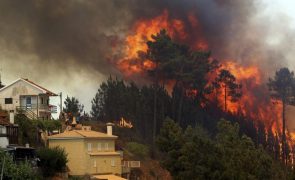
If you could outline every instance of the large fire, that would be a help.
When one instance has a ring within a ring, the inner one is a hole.
[[[201,27],[197,18],[192,14],[188,13],[185,21],[171,17],[168,11],[164,10],[162,14],[151,19],[141,19],[136,22],[131,30],[131,33],[125,38],[125,48],[123,54],[124,58],[118,61],[117,66],[127,78],[128,76],[136,74],[142,74],[147,69],[152,69],[154,66],[150,60],[141,60],[139,51],[146,52],[147,50],[146,40],[152,40],[151,36],[157,33],[162,29],[166,29],[170,36],[178,41],[189,44],[194,49],[205,50],[210,49],[210,47],[203,35]],[[229,70],[236,78],[238,83],[242,84],[242,90],[243,94],[241,98],[238,102],[227,102],[227,111],[236,114],[240,113],[247,117],[249,117],[258,121],[263,121],[266,128],[271,128],[275,132],[280,132],[281,126],[281,116],[282,106],[280,102],[276,102],[271,100],[266,83],[265,78],[257,66],[244,66],[232,60],[222,60],[222,66],[221,68]],[[218,102],[221,106],[224,104],[224,94],[222,91],[217,98]],[[191,31],[188,34],[188,27]]]
[[[152,40],[151,36],[159,32],[163,29],[166,29],[168,34],[172,37],[180,41],[185,42],[190,38],[186,31],[184,23],[179,19],[170,18],[168,11],[164,9],[164,11],[161,15],[156,17],[152,19],[144,19],[137,21],[132,29],[132,34],[128,35],[125,40],[125,49],[123,53],[124,58],[118,62],[118,66],[125,76],[142,73],[145,69],[149,69],[154,67],[151,61],[147,60],[142,60],[142,58],[139,58],[139,52],[146,52],[148,47],[147,48],[146,42]],[[197,41],[193,44],[194,48],[201,49],[207,49],[208,47],[206,41],[201,37],[203,36],[198,36]],[[196,28],[196,33],[200,34],[199,25],[198,20],[193,16],[189,14],[187,17],[191,27]]]
[[[242,84],[242,97],[236,102],[227,101],[227,110],[232,113],[241,113],[247,117],[258,120],[263,121],[266,127],[269,127],[273,129],[273,131],[279,131],[281,126],[281,118],[282,106],[280,102],[275,101],[271,100],[267,87],[262,81],[263,78],[261,73],[257,66],[242,66],[238,64],[233,61],[228,60],[223,62],[221,68],[229,70],[236,78],[238,83]],[[220,104],[224,102],[224,93],[223,90],[218,98]]]

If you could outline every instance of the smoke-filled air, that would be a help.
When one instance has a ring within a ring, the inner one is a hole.
[[[119,137],[119,144],[133,162],[143,161],[142,166],[146,168],[145,179],[155,178],[170,179],[217,179],[221,177],[228,179],[242,179],[243,175],[232,175],[237,164],[230,162],[243,162],[241,167],[248,172],[246,167],[254,165],[249,162],[257,158],[258,165],[252,169],[245,179],[283,179],[294,174],[295,160],[295,82],[294,74],[295,38],[294,26],[290,17],[283,13],[270,14],[266,0],[25,0],[0,0],[0,92],[4,109],[15,102],[15,96],[8,98],[4,91],[10,83],[17,79],[41,91],[41,95],[32,95],[30,91],[19,88],[13,89],[14,95],[23,91],[28,94],[18,97],[19,104],[26,103],[25,112],[33,109],[33,100],[27,97],[37,98],[37,117],[51,119],[51,108],[58,111],[55,116],[61,120],[57,130],[39,122],[37,129],[48,135],[50,144],[50,134],[61,133],[53,136],[53,142],[66,131],[91,131],[91,124],[99,131],[110,121],[115,124],[108,124],[106,138],[113,140]],[[43,146],[22,129],[22,121],[18,121],[23,145],[31,141],[37,144],[36,147]],[[102,148],[99,143],[93,146],[88,144],[87,153],[94,157]],[[96,174],[103,174],[98,171],[99,159],[91,161],[93,168],[86,168],[84,175],[93,170]],[[141,143],[140,156],[133,152],[130,143]],[[47,112],[40,115],[38,103],[47,101]],[[14,120],[14,112],[18,108],[5,110],[6,115]],[[66,110],[59,114],[61,102]],[[106,146],[109,153],[116,145]],[[111,159],[112,167],[117,162],[124,161]],[[82,132],[83,139],[87,139],[87,133]],[[69,160],[68,167],[76,169]],[[195,170],[195,163],[200,163],[199,169]],[[19,118],[29,118],[23,113]],[[90,125],[85,128],[80,121]],[[207,129],[209,133],[203,133],[202,128]],[[221,156],[221,160],[209,158]],[[58,98],[61,91],[64,99]],[[154,171],[147,169],[155,165]],[[152,158],[151,164],[144,164]],[[192,169],[187,168],[193,162]],[[279,168],[276,172],[271,168]],[[206,171],[204,175],[198,171]],[[239,169],[235,172],[245,172]],[[118,133],[116,137],[111,134]],[[207,150],[201,149],[208,146]]]

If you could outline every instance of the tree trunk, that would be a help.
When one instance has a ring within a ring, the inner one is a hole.
[[[157,61],[156,66],[155,70],[156,68],[156,70],[154,82],[154,104],[153,111],[154,109],[153,120],[153,125],[152,142],[152,151],[154,151],[156,135],[157,123],[157,93],[159,81],[159,76],[160,76],[158,71],[158,67],[159,65]]]
[[[172,116],[173,120],[177,120],[176,109],[177,111],[177,96],[178,86],[178,82],[177,80],[174,86],[174,89],[172,90],[175,90],[174,95],[172,95],[173,99],[172,100]]]
[[[287,155],[286,148],[287,150],[286,145],[287,145],[286,142],[286,134],[285,127],[286,129],[285,114],[285,107],[286,103],[284,99],[283,98],[282,104],[283,108],[282,113],[282,122],[283,120],[282,125],[283,123],[282,132],[282,153],[283,159],[282,159],[285,164],[286,166],[287,164]]]
[[[215,90],[215,96],[216,106],[218,109],[219,106],[218,93],[217,87]]]
[[[181,91],[180,98],[178,110],[178,115],[177,120],[179,124],[180,126],[181,124],[181,120],[182,116],[181,118],[182,114],[182,110],[184,95],[184,89],[182,86]]]
[[[224,109],[226,113],[227,110],[227,87],[225,84],[224,89],[225,94],[224,97]]]

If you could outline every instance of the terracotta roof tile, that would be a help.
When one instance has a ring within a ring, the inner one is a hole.
[[[49,139],[62,138],[111,138],[113,139],[118,137],[113,135],[111,136],[104,133],[99,132],[90,130],[86,131],[87,130],[69,130],[71,131],[66,131],[62,133],[50,136],[49,135]]]
[[[83,136],[78,133],[77,133],[74,131],[65,131],[65,132],[58,134],[54,134],[56,135],[49,136],[49,140],[51,138],[83,138]]]
[[[127,179],[114,175],[110,174],[108,175],[97,175],[91,176],[94,178],[98,180],[127,180]]]
[[[48,94],[52,96],[57,96],[57,94],[56,94],[41,86],[33,82],[28,79],[21,78],[31,84],[35,85],[36,86],[45,91],[46,91],[46,94]]]
[[[113,135],[108,135],[104,133],[99,132],[90,130],[86,131],[88,130],[75,130],[75,131],[85,137],[93,138],[98,137],[104,137],[111,138],[109,137],[116,138],[118,137]]]

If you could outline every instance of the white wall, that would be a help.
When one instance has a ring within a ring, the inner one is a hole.
[[[0,91],[0,104],[3,109],[6,110],[10,111],[11,110],[15,110],[16,108],[16,106],[20,106],[20,95],[38,95],[44,92],[41,91],[41,90],[36,87],[33,86],[22,80],[20,80],[18,81],[12,85]],[[13,98],[13,104],[5,104],[5,98]],[[32,104],[35,103],[35,104],[37,103],[37,99],[36,98],[32,98]]]
[[[9,144],[8,138],[6,137],[0,137],[0,147],[2,148],[6,148]]]

